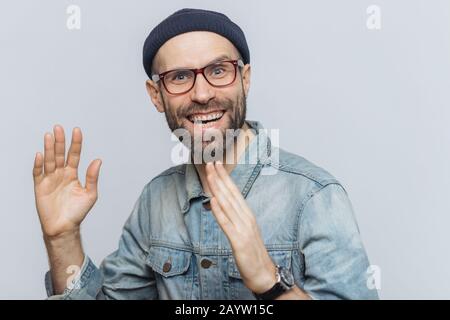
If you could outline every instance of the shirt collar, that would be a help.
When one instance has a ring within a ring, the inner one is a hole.
[[[255,180],[259,174],[264,163],[266,163],[270,156],[271,145],[269,137],[267,135],[266,131],[260,122],[256,121],[246,120],[246,121],[250,128],[254,129],[256,134],[247,146],[244,153],[241,154],[236,165],[231,172],[230,175],[233,180],[244,197],[245,198]],[[185,188],[186,192],[184,197],[179,198],[180,203],[183,213],[186,213],[189,209],[191,200],[195,198],[203,196],[207,198],[205,202],[210,200],[204,192],[196,169],[193,163],[184,163],[185,181]]]

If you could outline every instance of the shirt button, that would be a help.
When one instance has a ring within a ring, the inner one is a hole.
[[[210,267],[212,265],[212,261],[208,259],[204,258],[206,259],[202,259],[201,262],[201,266],[206,269]]]
[[[209,202],[205,202],[204,201],[203,206],[206,210],[211,210],[210,202],[208,201]]]
[[[164,263],[163,268],[163,272],[169,272],[171,268],[171,263],[168,261]]]

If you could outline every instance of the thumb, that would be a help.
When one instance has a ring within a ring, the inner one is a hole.
[[[95,159],[97,160],[92,161],[89,166],[86,173],[86,184],[85,188],[87,189],[88,193],[92,193],[97,194],[97,188],[98,180],[100,169],[102,162],[100,159]]]

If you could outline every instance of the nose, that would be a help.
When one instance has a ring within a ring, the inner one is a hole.
[[[212,99],[215,97],[215,91],[213,87],[209,84],[205,78],[202,73],[198,73],[195,82],[194,86],[190,92],[191,96],[191,100],[199,103],[200,104],[206,104]]]

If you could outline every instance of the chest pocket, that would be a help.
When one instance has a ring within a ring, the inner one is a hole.
[[[147,256],[146,262],[152,269],[155,273],[157,287],[160,299],[190,299],[190,293],[192,292],[193,278],[191,264],[191,260],[193,256],[192,252],[163,246],[151,246]]]
[[[252,300],[256,299],[251,291],[245,286],[243,282],[235,261],[233,255],[228,256],[228,270],[230,293],[230,299],[237,300],[235,299],[244,300]],[[291,271],[292,250],[269,250],[268,252],[273,262]]]

